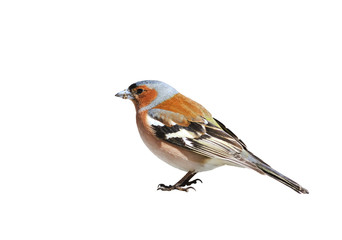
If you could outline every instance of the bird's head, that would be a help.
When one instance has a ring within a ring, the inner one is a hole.
[[[156,106],[166,100],[172,97],[178,93],[178,91],[164,82],[153,80],[143,80],[145,81],[140,81],[130,85],[127,89],[117,93],[115,96],[120,97],[124,99],[131,99],[138,110],[147,110],[152,108]]]

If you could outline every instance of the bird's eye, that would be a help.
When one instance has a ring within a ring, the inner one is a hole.
[[[138,94],[140,94],[145,90],[141,89],[137,89],[136,92]]]

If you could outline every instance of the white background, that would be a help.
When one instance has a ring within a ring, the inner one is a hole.
[[[341,239],[341,122],[342,10],[337,1],[86,1],[1,1],[0,8],[0,115],[0,239],[260,239]],[[310,195],[300,195],[272,179],[246,169],[224,167],[196,175],[204,182],[195,186],[197,190],[188,193],[155,191],[159,183],[172,184],[179,180],[185,173],[169,166],[152,155],[139,138],[135,123],[135,111],[132,103],[113,96],[134,82],[145,79],[155,79],[165,81],[184,94],[199,102],[240,137],[253,152],[276,169],[299,182],[310,191]]]

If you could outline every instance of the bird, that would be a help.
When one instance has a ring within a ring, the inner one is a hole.
[[[202,181],[199,179],[191,180],[197,173],[214,169],[221,166],[227,165],[251,169],[263,175],[266,175],[284,184],[300,194],[307,194],[310,192],[294,181],[274,169],[247,149],[247,145],[221,122],[213,117],[210,112],[198,103],[180,93],[173,87],[161,81],[155,80],[144,80],[133,83],[126,89],[117,93],[115,96],[133,101],[136,111],[136,120],[137,126],[140,136],[145,144],[153,154],[170,165],[186,172],[185,176],[173,185],[159,184],[156,190],[167,191],[177,190],[187,192],[191,189],[195,189],[192,185]]]

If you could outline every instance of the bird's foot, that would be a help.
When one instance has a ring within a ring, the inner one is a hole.
[[[195,183],[199,182],[203,183],[201,179],[194,179],[196,180],[189,181],[185,183],[184,183],[180,186],[189,186],[193,184],[197,184]]]
[[[186,185],[182,186],[176,185],[171,185],[167,186],[163,184],[159,184],[157,190],[168,191],[176,190],[188,192],[189,189],[192,189],[196,191],[195,188],[191,187],[183,187]]]

